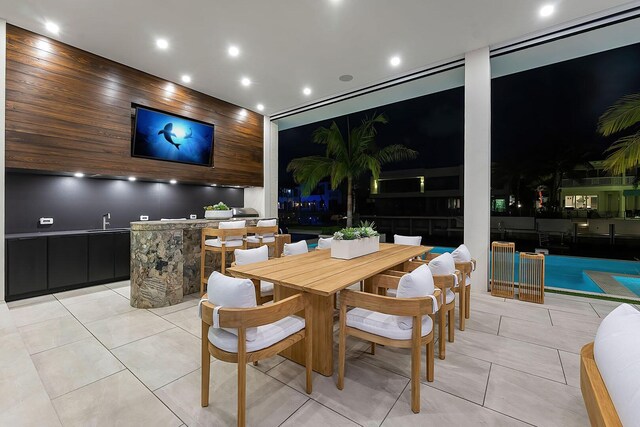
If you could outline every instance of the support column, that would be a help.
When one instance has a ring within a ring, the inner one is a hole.
[[[485,47],[465,54],[465,138],[464,181],[464,241],[473,256],[477,261],[477,269],[473,276],[473,284],[472,291],[483,292],[488,288],[488,275],[490,236],[491,131],[491,78],[489,48]]]
[[[278,129],[277,125],[271,122],[269,117],[264,116],[263,137],[263,187],[252,187],[244,189],[244,206],[253,208],[257,210],[261,217],[277,218],[278,212],[277,208],[278,192]]]

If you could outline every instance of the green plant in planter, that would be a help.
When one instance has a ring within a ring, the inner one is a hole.
[[[363,238],[374,237],[379,236],[379,234],[375,229],[375,223],[366,221],[360,223],[359,227],[348,227],[338,231],[334,233],[334,240],[354,240]]]
[[[225,203],[221,202],[218,203],[214,205],[203,206],[205,211],[214,210],[230,210],[230,209]]]

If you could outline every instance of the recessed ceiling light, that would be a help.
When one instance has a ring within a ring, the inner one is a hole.
[[[185,83],[190,83],[192,80],[191,76],[184,74],[186,75],[182,75],[181,80]]]
[[[307,87],[305,87],[305,89],[304,87],[302,91],[303,93],[303,94],[307,96],[311,94],[312,92],[311,88]]]
[[[344,74],[339,77],[339,80],[344,82],[348,82],[352,80],[353,80],[353,76],[349,74]]]
[[[257,108],[259,111],[263,111],[264,109],[264,105],[260,103],[258,105],[257,103]]]
[[[251,80],[249,78],[245,77],[244,76],[241,80],[241,84],[244,86],[250,86],[251,84]]]
[[[60,27],[56,24],[50,21],[45,23],[45,27],[48,32],[49,30],[49,32],[57,35],[59,32],[60,31]]]
[[[553,14],[555,10],[555,6],[551,4],[547,4],[540,8],[540,9],[539,13],[541,17],[547,17]]]
[[[131,176],[127,178],[129,179],[127,180],[134,182],[132,181],[136,181],[136,177],[132,176]]]
[[[401,58],[398,56],[394,56],[390,58],[390,64],[395,67],[401,64]]]
[[[156,40],[156,44],[157,48],[164,50],[166,50],[169,46],[169,44],[167,40],[162,38],[160,38]]]
[[[74,175],[75,177],[80,178],[84,177],[84,173],[80,172],[76,172]]]
[[[170,184],[177,184],[177,180],[176,179],[172,179],[168,182],[170,182]]]
[[[239,56],[240,51],[238,47],[234,46],[230,46],[228,49],[228,54],[233,57],[235,57]]]

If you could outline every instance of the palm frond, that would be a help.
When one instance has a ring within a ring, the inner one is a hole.
[[[410,149],[403,145],[399,144],[394,144],[385,147],[378,151],[376,157],[380,164],[381,165],[388,163],[399,161],[410,160],[414,159],[418,156],[418,152],[414,150]]]
[[[640,122],[640,93],[625,96],[619,100],[613,105],[600,117],[598,125],[598,132],[605,136],[611,135],[628,128]]]
[[[332,170],[335,162],[330,158],[322,156],[309,156],[306,157],[294,159],[287,165],[287,171],[293,172],[293,176],[296,183],[302,184],[302,192],[304,196],[308,196],[316,187],[321,180],[332,175]]]
[[[604,164],[605,170],[609,171],[613,174],[618,175],[624,174],[627,169],[634,167],[640,164],[640,132],[621,138],[609,147],[605,152],[610,152],[609,156],[605,159]]]

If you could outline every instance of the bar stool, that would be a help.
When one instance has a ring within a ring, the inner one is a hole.
[[[226,269],[226,256],[227,252],[232,252],[236,249],[246,249],[246,242],[245,240],[247,236],[246,221],[232,221],[220,222],[217,228],[206,228],[202,229],[201,244],[201,286],[200,295],[204,294],[204,290],[206,286],[208,278],[205,273],[206,257],[207,252],[221,254],[221,273],[225,275]]]
[[[272,252],[271,247],[275,254],[276,240],[276,236],[278,233],[277,219],[271,219],[269,220],[259,220],[255,226],[251,227],[247,227],[246,245],[248,249],[261,247],[262,246],[268,246],[270,254]]]

